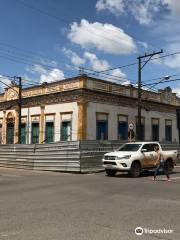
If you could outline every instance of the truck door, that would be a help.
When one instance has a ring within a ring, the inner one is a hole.
[[[159,147],[159,145],[155,143],[153,144],[151,144],[151,146],[153,157],[151,161],[151,166],[153,167],[156,165],[154,165],[157,159],[157,154],[154,150],[155,147]]]
[[[144,168],[149,168],[153,167],[153,164],[154,160],[153,162],[154,157],[153,152],[154,149],[152,148],[152,144],[145,144],[142,148],[142,149],[146,149],[147,150],[146,152],[142,152],[143,158],[142,163]]]

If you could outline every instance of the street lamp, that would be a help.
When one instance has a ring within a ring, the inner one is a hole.
[[[172,77],[170,75],[166,75],[164,78],[166,80],[168,80]]]

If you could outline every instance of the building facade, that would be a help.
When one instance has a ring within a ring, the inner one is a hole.
[[[137,120],[137,88],[130,86],[124,86],[114,83],[85,76],[81,76],[52,83],[45,83],[39,86],[28,88],[22,90],[22,106],[21,129],[21,143],[27,144],[46,143],[62,141],[79,140],[127,140],[128,136],[128,127],[129,123],[133,122],[136,130]],[[142,138],[147,141],[150,140],[166,142],[179,142],[179,132],[177,126],[177,116],[176,112],[180,105],[180,99],[168,88],[161,90],[158,93],[142,90],[142,116],[141,120],[142,126]],[[12,86],[4,91],[0,96],[0,144],[10,144],[18,142],[18,92],[19,90],[17,86]]]

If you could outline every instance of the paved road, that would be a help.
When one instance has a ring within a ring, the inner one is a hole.
[[[137,179],[132,179],[123,174],[113,177],[108,177],[103,173],[89,174],[85,175],[27,171],[10,169],[4,169],[0,168],[0,239],[5,240],[108,240],[112,240],[161,239],[167,239],[180,240],[180,168],[176,168],[176,172],[173,176],[172,182],[166,182],[164,177],[160,176],[159,181],[153,182],[150,176],[146,175]],[[134,229],[138,226],[149,229],[171,229],[174,233],[162,234],[163,233],[145,234],[141,236],[135,236]]]

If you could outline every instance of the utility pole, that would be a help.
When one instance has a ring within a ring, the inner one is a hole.
[[[21,118],[22,102],[22,79],[21,77],[17,77],[18,81],[19,79],[18,89],[19,87],[18,102],[18,111],[19,117],[18,121],[19,119],[18,124],[18,144],[21,144]]]
[[[142,101],[141,95],[142,93],[142,83],[141,74],[142,70],[146,64],[150,61],[153,56],[163,53],[163,52],[162,48],[161,51],[157,52],[154,52],[150,54],[146,54],[142,56],[140,56],[136,59],[138,59],[138,113],[137,130],[137,138],[138,140],[142,140],[141,127],[141,117]],[[142,61],[141,60],[145,58],[149,58],[147,60],[143,61],[144,64],[142,66]]]

